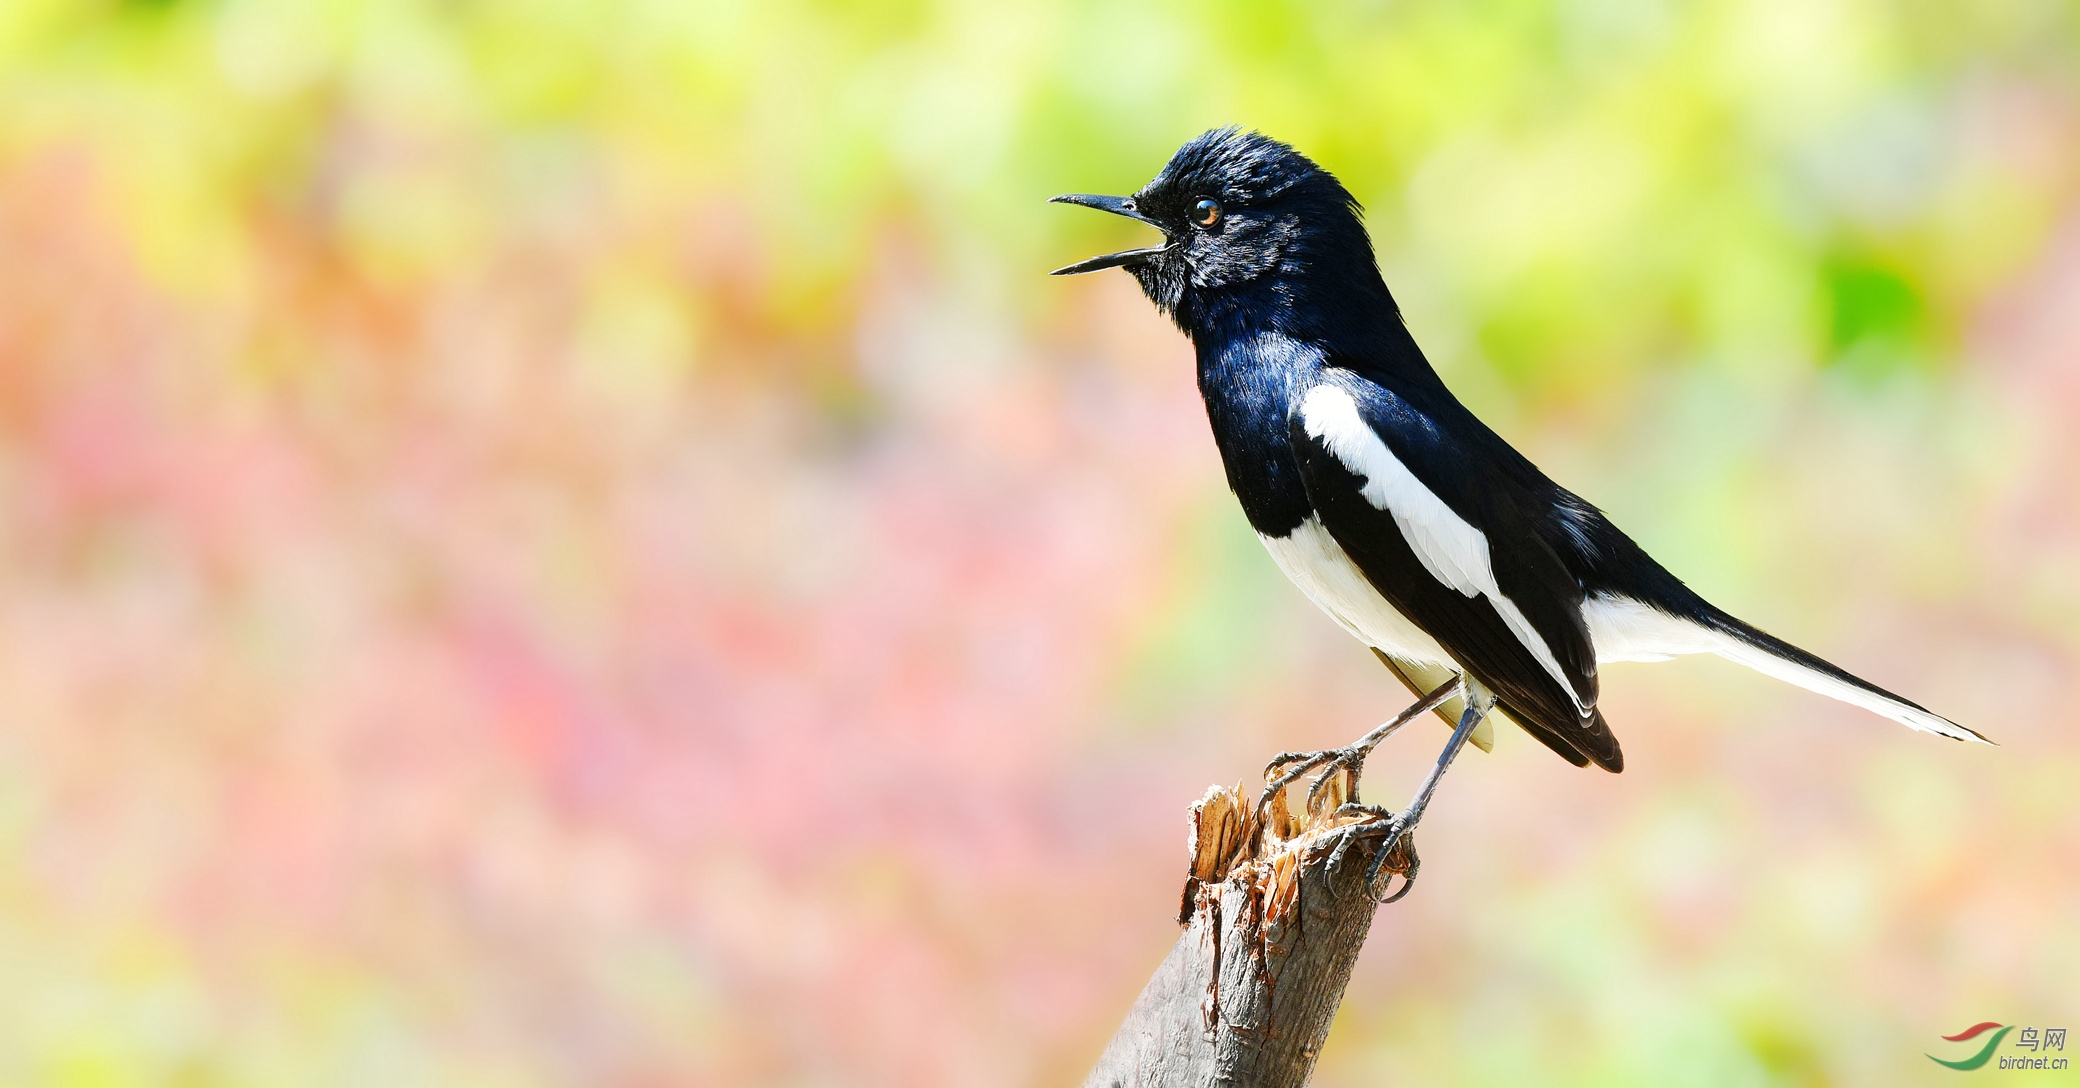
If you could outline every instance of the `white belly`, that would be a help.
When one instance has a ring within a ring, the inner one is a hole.
[[[1316,517],[1312,515],[1284,539],[1258,535],[1277,564],[1310,600],[1359,640],[1389,654],[1410,661],[1459,668],[1434,639],[1413,624],[1380,595]]]

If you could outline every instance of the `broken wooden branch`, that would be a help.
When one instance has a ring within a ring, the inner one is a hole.
[[[1302,813],[1289,813],[1283,790],[1269,798],[1261,816],[1240,788],[1213,787],[1191,810],[1190,865],[1179,920],[1186,929],[1159,966],[1085,1082],[1085,1088],[1162,1088],[1209,1085],[1296,1088],[1307,1083],[1377,909],[1376,889],[1365,888],[1365,874],[1385,839],[1351,830],[1368,822],[1361,816],[1335,814],[1350,791],[1348,772],[1339,770],[1310,799]],[[1383,863],[1380,881],[1414,868],[1413,850],[1403,839]]]

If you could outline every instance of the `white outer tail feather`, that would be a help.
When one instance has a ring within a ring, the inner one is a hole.
[[[1603,594],[1585,601],[1583,613],[1600,663],[1616,661],[1657,661],[1679,654],[1712,653],[1776,679],[1863,708],[1920,731],[1964,741],[1988,742],[1982,737],[1938,715],[1845,682],[1717,630],[1672,615],[1634,598]]]

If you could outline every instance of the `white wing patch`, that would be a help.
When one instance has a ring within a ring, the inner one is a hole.
[[[1871,711],[1917,730],[1961,740],[1985,743],[1984,739],[1938,715],[1879,695],[1776,655],[1734,637],[1675,616],[1637,599],[1615,595],[1598,595],[1585,602],[1583,613],[1599,662],[1664,660],[1680,654],[1711,653],[1785,682]]]
[[[1299,407],[1306,433],[1319,440],[1350,471],[1364,479],[1362,494],[1374,507],[1390,514],[1426,572],[1466,597],[1485,596],[1507,627],[1556,681],[1585,716],[1589,711],[1550,647],[1513,601],[1501,592],[1492,571],[1488,541],[1480,531],[1467,522],[1411,473],[1364,420],[1349,392],[1326,383],[1308,390]]]

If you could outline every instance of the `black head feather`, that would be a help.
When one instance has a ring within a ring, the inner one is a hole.
[[[1152,301],[1195,339],[1245,317],[1286,325],[1283,331],[1309,339],[1328,335],[1362,315],[1368,323],[1397,313],[1380,276],[1358,203],[1336,177],[1288,145],[1259,133],[1230,127],[1208,131],[1183,145],[1157,176],[1132,197],[1135,208],[1166,232],[1170,244],[1147,260],[1128,266]],[[1196,222],[1194,209],[1207,199],[1219,205],[1219,220],[1210,226]]]

